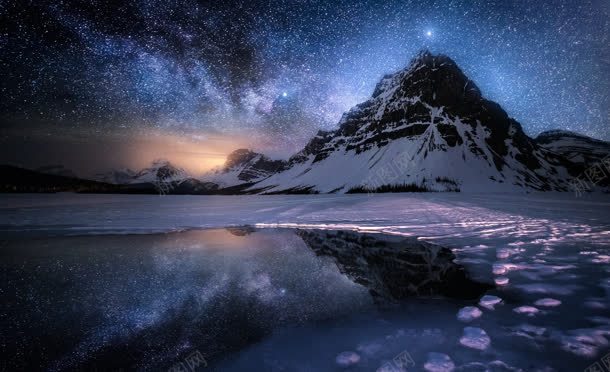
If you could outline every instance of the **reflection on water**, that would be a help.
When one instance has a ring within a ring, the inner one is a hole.
[[[371,308],[372,302],[366,290],[340,274],[331,261],[318,259],[293,232],[271,230],[248,234],[253,231],[232,229],[191,231],[166,235],[79,237],[9,242],[2,250],[3,296],[8,306],[3,317],[3,337],[9,346],[6,355],[15,357],[10,362],[13,367],[35,366],[55,369],[101,366],[109,368],[140,366],[160,368],[198,348],[210,359],[260,339],[274,328],[283,325],[331,318]]]
[[[11,239],[0,247],[1,293],[4,302],[0,315],[1,370],[83,370],[187,368],[205,370],[333,370],[350,363],[352,370],[369,371],[387,366],[395,356],[408,354],[415,365],[411,370],[449,361],[465,370],[501,368],[493,361],[542,369],[550,364],[582,366],[572,355],[556,355],[552,341],[582,340],[582,334],[559,333],[532,323],[531,317],[552,311],[553,306],[573,306],[569,298],[562,302],[549,297],[536,303],[541,312],[528,312],[523,293],[550,289],[554,284],[546,283],[528,287],[522,283],[496,297],[503,289],[469,280],[464,268],[454,263],[452,250],[410,238],[339,231],[262,229],[244,228],[197,230],[167,234]],[[588,337],[603,337],[610,328],[602,324],[608,317],[597,316],[598,325]],[[525,269],[506,265],[494,268],[495,272]],[[604,292],[590,294],[599,300],[604,311]],[[555,284],[569,293],[570,283]],[[523,337],[518,347],[514,347],[515,337]],[[535,353],[542,359],[530,361]],[[494,282],[490,271],[488,283]],[[480,310],[475,308],[481,297]]]
[[[350,231],[315,230],[298,230],[297,234],[304,240],[307,245],[319,255],[333,257],[339,269],[355,282],[366,286],[375,299],[393,300],[416,296],[443,295],[449,297],[476,299],[493,286],[471,281],[462,267],[454,262],[455,256],[450,249],[411,238],[374,234],[358,233]]]

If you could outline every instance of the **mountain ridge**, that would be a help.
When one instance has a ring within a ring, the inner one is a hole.
[[[499,104],[484,98],[476,84],[463,73],[452,59],[445,55],[435,55],[426,50],[417,55],[406,68],[384,76],[377,85],[370,99],[344,113],[335,131],[320,131],[298,152],[291,157],[285,169],[258,182],[247,190],[278,193],[297,189],[321,192],[348,192],[353,189],[374,190],[404,184],[436,191],[456,191],[436,179],[447,180],[465,190],[508,189],[516,187],[529,190],[567,191],[569,179],[574,176],[571,164],[563,157],[538,145],[536,141],[526,135],[520,124],[506,113]],[[392,177],[381,176],[385,168],[399,168]],[[326,179],[331,175],[336,176],[334,181]]]

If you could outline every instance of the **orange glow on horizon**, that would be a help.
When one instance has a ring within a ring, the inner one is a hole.
[[[128,166],[134,169],[140,169],[148,166],[156,159],[165,159],[177,166],[181,167],[197,176],[217,166],[221,166],[225,163],[227,155],[238,148],[251,148],[251,145],[245,139],[232,136],[215,135],[211,136],[200,135],[188,136],[180,136],[173,134],[154,133],[140,137],[131,143],[128,150]]]

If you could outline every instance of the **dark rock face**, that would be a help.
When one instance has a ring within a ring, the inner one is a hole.
[[[298,230],[298,234],[317,255],[333,257],[340,271],[352,280],[368,288],[371,294],[377,299],[396,300],[414,296],[429,296],[440,295],[456,298],[475,299],[494,286],[470,280],[463,267],[453,262],[455,257],[450,249],[409,238],[385,236],[377,234],[364,234],[346,231],[306,230]]]
[[[191,195],[196,194],[209,194],[214,193],[218,190],[219,186],[216,184],[209,182],[203,182],[193,178],[187,178],[186,180],[174,182],[173,186],[169,189],[169,194]]]
[[[570,161],[569,170],[572,175],[588,182],[592,182],[590,186],[599,186],[608,193],[610,185],[610,142],[603,141],[595,139],[579,134],[567,131],[559,130],[554,130],[541,133],[535,139],[538,145],[552,153],[563,157]]]
[[[156,173],[156,176],[158,180],[162,180],[171,179],[178,176],[182,173],[184,173],[180,169],[175,167],[168,163],[168,164],[159,167]]]
[[[232,152],[227,158],[227,160],[224,166],[223,172],[229,172],[233,170],[239,170],[238,179],[245,182],[249,182],[262,179],[270,175],[283,170],[286,168],[287,162],[280,160],[272,160],[263,155],[247,149],[239,149]]]
[[[225,163],[224,167],[228,169],[228,168],[232,168],[236,166],[245,164],[260,154],[247,149],[238,149],[229,154]]]
[[[129,183],[133,180],[137,173],[129,169],[121,169],[117,170],[112,170],[108,172],[104,173],[99,173],[95,175],[94,179],[98,181],[113,184],[120,185]]]
[[[602,141],[572,132],[560,130],[554,130],[541,133],[535,139],[536,143],[540,146],[560,155],[577,164],[590,166],[597,162],[599,162],[610,155],[610,142]]]

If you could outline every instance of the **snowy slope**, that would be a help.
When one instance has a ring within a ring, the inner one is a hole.
[[[604,158],[610,155],[610,143],[594,139],[574,132],[559,130],[555,130],[542,133],[535,138],[536,142],[541,146],[555,153],[559,154],[576,163],[583,164],[592,164],[600,161]]]
[[[287,169],[260,182],[249,189],[261,192],[347,192],[351,189],[377,189],[383,186],[413,184],[418,187],[432,190],[447,191],[458,189],[466,191],[515,190],[568,190],[570,164],[562,157],[542,147],[525,135],[519,123],[509,117],[498,104],[484,99],[476,86],[449,57],[424,51],[417,56],[406,69],[384,77],[369,100],[356,106],[343,116],[336,131],[319,133],[302,151],[292,157]]]

